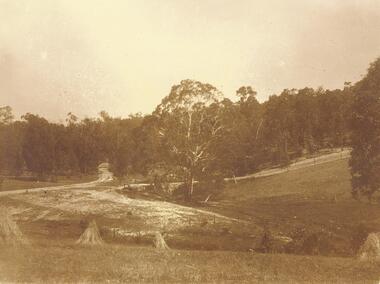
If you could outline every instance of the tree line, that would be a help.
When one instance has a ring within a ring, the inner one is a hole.
[[[270,96],[268,100],[262,103],[257,100],[257,94],[251,86],[244,86],[236,90],[236,100],[227,99],[215,86],[193,80],[184,80],[171,88],[169,95],[165,97],[152,113],[147,115],[136,114],[125,118],[112,117],[104,111],[96,118],[80,119],[72,113],[68,114],[65,123],[53,123],[38,115],[27,113],[19,120],[14,120],[11,107],[0,107],[0,172],[4,175],[18,176],[28,173],[40,179],[60,175],[84,175],[94,172],[100,162],[109,161],[116,177],[126,177],[136,175],[164,175],[169,179],[186,181],[188,197],[192,194],[194,180],[214,180],[219,177],[244,175],[271,165],[287,165],[291,159],[326,148],[353,146],[353,156],[351,162],[353,194],[376,192],[379,187],[379,116],[380,64],[378,60],[370,66],[368,75],[356,84],[346,83],[343,89],[329,90],[321,88],[286,89],[279,94]]]

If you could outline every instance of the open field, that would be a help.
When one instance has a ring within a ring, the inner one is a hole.
[[[258,178],[254,180],[241,182],[235,185],[231,183],[224,191],[222,196],[226,199],[239,200],[244,200],[264,198],[269,198],[277,196],[294,195],[311,199],[324,199],[333,197],[338,194],[339,199],[350,197],[350,177],[348,165],[348,157],[330,161],[326,163],[309,166],[305,168],[299,168],[295,170],[268,177]]]
[[[118,0],[108,1],[28,1],[0,0],[0,283],[324,283],[380,283],[380,54],[380,1],[255,0],[229,1]]]
[[[350,178],[348,166],[348,158],[323,164],[284,173],[269,177],[260,178],[235,184],[231,183],[217,196],[212,199],[208,206],[209,210],[232,217],[238,218],[249,221],[259,226],[264,227],[271,233],[291,237],[302,232],[305,238],[317,233],[325,239],[325,243],[315,244],[315,246],[323,246],[328,247],[322,253],[329,255],[356,255],[356,249],[353,243],[359,226],[363,226],[371,230],[377,230],[380,226],[380,209],[377,205],[353,200],[350,193]],[[312,248],[302,251],[298,253],[311,253]],[[321,252],[322,248],[315,248],[317,254]]]
[[[261,237],[261,229],[253,224],[202,209],[198,209],[162,201],[153,201],[128,198],[107,187],[99,186],[92,189],[84,189],[52,191],[47,193],[41,192],[29,194],[21,194],[4,197],[0,200],[18,222],[21,228],[29,237],[33,243],[39,243],[54,239],[58,239],[74,243],[84,229],[82,225],[95,218],[99,226],[103,236],[109,243],[133,244],[150,242],[155,231],[163,232],[170,246],[179,248],[194,249],[218,249],[229,248],[233,250],[241,250],[244,243],[245,249],[254,248]],[[232,245],[236,237],[242,238],[245,242]]]
[[[137,195],[121,191],[110,185],[92,182],[91,187],[76,187],[53,191],[4,196],[0,198],[1,205],[6,207],[34,246],[23,249],[2,249],[0,255],[0,281],[67,282],[103,282],[108,280],[118,282],[222,282],[247,283],[267,281],[278,282],[312,282],[371,283],[380,280],[379,263],[360,262],[354,258],[356,251],[353,241],[359,224],[375,229],[380,225],[380,207],[352,200],[350,193],[350,179],[347,162],[345,158],[325,163],[265,177],[228,184],[218,195],[212,196],[209,202],[201,207],[186,206],[157,199],[151,194],[144,200],[144,194]],[[73,245],[92,218],[96,220],[101,234],[107,245],[100,249],[81,248]],[[152,249],[153,233],[160,230],[173,250],[162,252]],[[272,239],[268,254],[260,254],[264,232],[269,232]]]
[[[100,169],[98,180],[88,183],[62,187],[58,189],[52,188],[44,190],[37,189],[28,193],[11,191],[4,195],[0,200],[1,202],[19,223],[22,229],[29,237],[33,243],[39,243],[52,239],[69,240],[73,242],[78,238],[87,223],[93,219],[97,222],[107,242],[130,244],[151,242],[153,234],[158,231],[165,233],[165,238],[171,247],[190,249],[216,249],[245,250],[254,249],[261,239],[262,229],[255,224],[208,211],[159,200],[152,200],[136,199],[110,185],[103,184],[111,179],[112,175],[107,169]],[[242,241],[232,245],[237,237]]]
[[[316,153],[312,155],[300,157],[294,160],[286,167],[282,167],[279,165],[276,167],[268,169],[264,169],[258,172],[244,176],[240,177],[230,178],[225,178],[224,181],[241,181],[248,180],[254,178],[258,178],[271,176],[296,170],[323,164],[338,160],[345,159],[350,157],[351,150],[352,149],[348,148],[338,149],[326,149],[322,151]]]
[[[290,255],[258,254],[216,251],[212,252],[196,251],[183,251],[175,250],[164,252],[156,250],[152,248],[108,245],[101,249],[82,248],[60,245],[49,244],[20,250],[2,249],[0,256],[0,282],[12,281],[23,282],[84,282],[88,283],[101,282],[111,282],[134,283],[138,282],[171,283],[259,283],[265,282],[288,283],[377,283],[380,278],[378,267],[379,263],[359,262],[353,259],[346,258],[295,256]]]

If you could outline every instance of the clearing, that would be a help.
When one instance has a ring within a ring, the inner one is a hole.
[[[209,202],[198,208],[157,200],[136,199],[128,191],[124,193],[112,186],[104,184],[110,177],[106,170],[102,170],[98,181],[84,184],[64,187],[49,191],[39,189],[34,192],[3,195],[0,199],[1,205],[6,207],[33,245],[21,250],[5,248],[0,252],[0,281],[73,282],[113,281],[120,282],[232,282],[247,283],[267,281],[280,282],[371,282],[380,280],[379,263],[360,262],[353,258],[356,252],[353,243],[358,226],[362,224],[377,229],[380,225],[380,207],[354,201],[350,195],[350,179],[347,156],[339,156],[320,163],[305,162],[305,166],[263,177],[244,180],[236,184],[231,182],[217,194],[213,195]],[[97,222],[101,234],[107,245],[100,249],[82,248],[73,245],[93,218]],[[152,248],[153,234],[160,230],[172,251],[160,252]],[[272,254],[259,254],[265,232],[269,234],[271,241],[269,250]],[[276,254],[285,251],[293,254]],[[330,256],[309,256],[314,254]]]

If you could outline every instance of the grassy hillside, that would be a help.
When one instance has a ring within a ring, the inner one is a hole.
[[[352,255],[356,253],[358,235],[367,233],[359,230],[377,230],[380,226],[380,210],[379,206],[353,200],[350,193],[350,177],[347,158],[324,164],[288,172],[273,176],[246,181],[236,184],[229,184],[209,205],[209,209],[230,216],[248,220],[266,229],[270,233],[283,235],[295,238],[310,238],[324,239],[323,244],[321,240],[313,240],[315,248],[299,248],[299,253],[310,253],[316,250],[321,249],[324,254],[341,255]],[[326,248],[318,248],[324,245]]]
[[[239,182],[238,184],[230,184],[224,191],[222,195],[223,199],[227,199],[235,201],[252,199],[280,197],[281,196],[297,196],[300,198],[316,199],[320,200],[325,199],[330,199],[335,195],[346,197],[350,197],[350,175],[348,165],[348,158],[330,162],[283,173],[277,175]]]

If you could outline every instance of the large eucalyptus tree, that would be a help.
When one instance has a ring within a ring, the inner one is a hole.
[[[224,96],[214,86],[197,81],[191,80],[182,80],[179,85],[173,86],[169,95],[163,99],[160,105],[158,105],[154,113],[158,117],[159,125],[159,134],[162,145],[167,151],[163,160],[170,164],[179,168],[186,182],[187,194],[187,198],[191,199],[194,188],[194,180],[203,172],[208,171],[208,163],[213,159],[212,148],[214,143],[218,138],[222,128],[220,114],[221,102]]]

